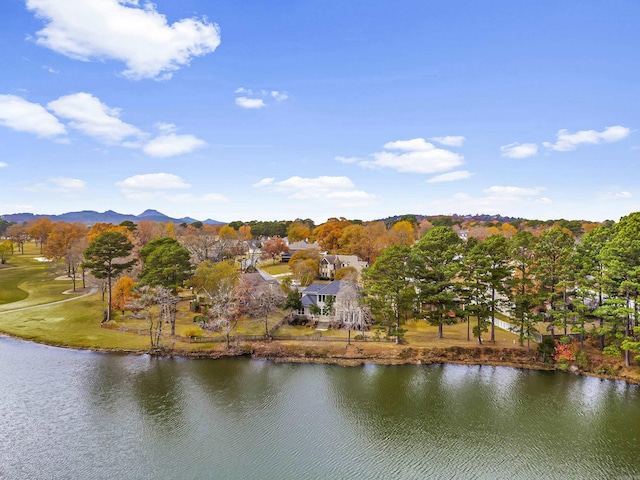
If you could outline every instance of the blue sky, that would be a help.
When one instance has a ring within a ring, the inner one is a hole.
[[[640,103],[640,1],[396,1],[248,1],[160,0],[152,4],[139,0],[4,0],[0,5],[0,214],[27,212],[53,214],[88,209],[137,214],[150,207],[172,216],[225,221],[311,218],[320,223],[333,216],[370,220],[398,214],[497,214],[543,219],[614,219],[640,209],[638,110]]]

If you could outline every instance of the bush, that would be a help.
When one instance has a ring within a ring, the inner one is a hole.
[[[576,363],[580,369],[585,370],[587,370],[589,366],[589,361],[587,357],[586,352],[582,351],[576,354]]]
[[[197,329],[191,328],[193,329],[188,329],[184,331],[182,336],[187,337],[198,337],[203,336],[203,332],[199,329]]]
[[[544,363],[550,363],[555,353],[555,344],[554,340],[550,337],[543,337],[542,342],[538,344],[538,352],[542,355]]]
[[[565,357],[560,357],[556,362],[556,368],[562,371],[566,371],[569,369],[570,365],[570,361]]]
[[[402,359],[407,359],[415,356],[416,353],[411,347],[403,349],[399,354],[398,357]]]

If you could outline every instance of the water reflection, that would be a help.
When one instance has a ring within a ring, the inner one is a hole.
[[[367,366],[352,368],[322,365],[283,365],[240,359],[208,361],[97,354],[48,348],[0,338],[0,478],[261,478],[350,478],[620,478],[638,473],[637,449],[640,432],[640,388],[569,375],[491,367],[433,366]]]

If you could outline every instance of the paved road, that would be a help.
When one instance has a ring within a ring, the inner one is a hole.
[[[75,301],[93,294],[98,291],[98,286],[92,286],[89,292],[79,296],[53,302],[42,304],[24,307],[4,311],[0,311],[0,315],[22,311],[53,305],[74,301]]]

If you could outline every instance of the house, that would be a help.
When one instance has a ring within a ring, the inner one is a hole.
[[[317,316],[329,316],[331,313],[331,308],[340,289],[342,281],[334,281],[328,284],[313,283],[307,287],[302,291],[302,309],[297,312],[298,314],[312,319]]]
[[[261,297],[268,295],[273,295],[280,292],[279,286],[279,282],[273,277],[260,270],[254,273],[244,273],[241,277],[241,282],[247,293],[244,300],[248,308],[254,308],[260,305]]]
[[[369,324],[368,310],[362,307],[360,303],[360,289],[354,282],[338,280],[327,284],[313,283],[302,291],[302,307],[297,313],[299,317],[305,317],[315,322],[323,322],[335,327],[349,328],[351,330],[365,330]]]
[[[319,277],[333,279],[337,270],[346,267],[354,267],[359,275],[363,268],[368,268],[368,263],[359,259],[359,257],[352,255],[326,255],[321,258],[319,269]]]
[[[316,250],[320,253],[320,245],[316,242],[310,243],[306,240],[296,242],[288,243],[289,251],[288,253],[281,253],[281,259],[282,263],[286,263],[290,260],[291,256],[298,252],[306,250]],[[289,240],[285,239],[287,242]]]

